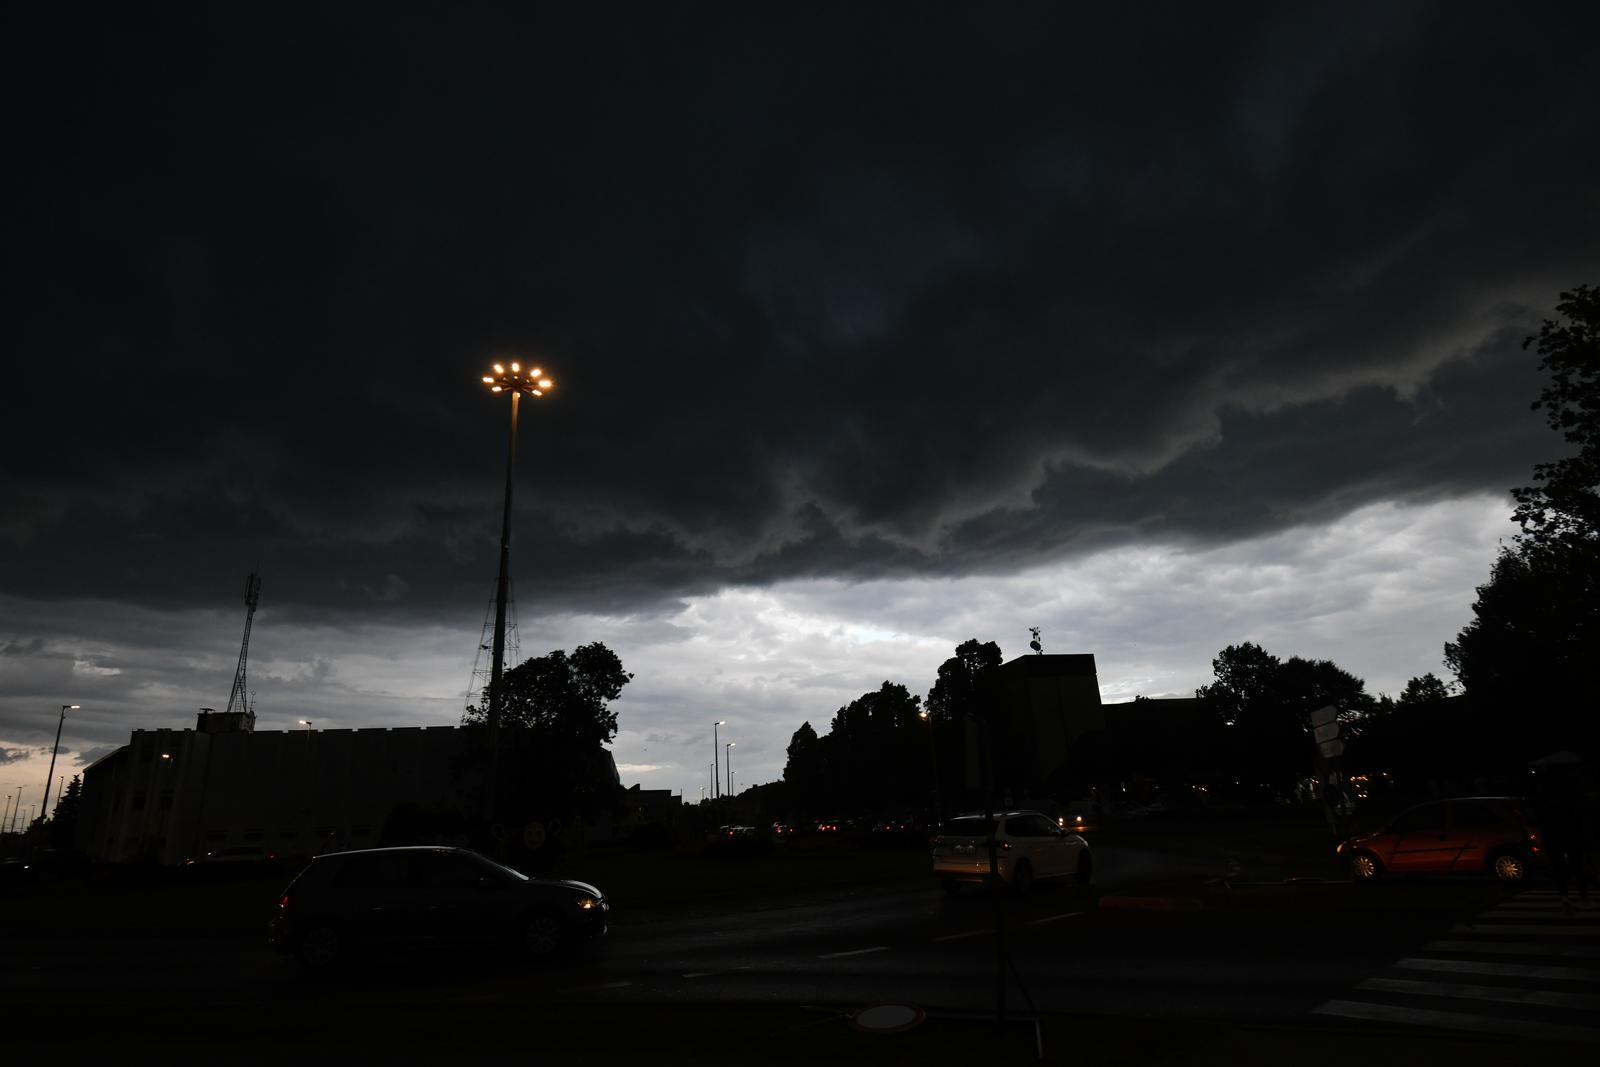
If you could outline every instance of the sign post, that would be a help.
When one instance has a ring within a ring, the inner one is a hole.
[[[1316,762],[1325,814],[1336,837],[1341,840],[1348,836],[1348,821],[1354,807],[1340,766],[1345,747],[1338,718],[1339,708],[1329,705],[1312,712],[1309,721],[1317,747]]]

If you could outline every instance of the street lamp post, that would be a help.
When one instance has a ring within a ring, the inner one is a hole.
[[[718,762],[717,757],[719,752],[718,737],[718,726],[726,724],[726,720],[719,720],[713,724],[714,742],[713,752],[714,758],[712,762],[713,774],[713,800],[719,797],[721,792],[717,766]]]
[[[731,755],[731,748],[735,746],[735,742],[730,742],[725,745],[724,751],[725,755],[725,765],[730,797],[732,794]]]
[[[20,813],[21,799],[21,794],[24,787],[19,786],[18,789],[15,807],[12,809],[9,830],[11,832],[15,832],[17,818]]]
[[[509,575],[509,557],[513,492],[513,478],[520,397],[525,393],[536,398],[544,396],[555,384],[537,366],[526,370],[517,362],[493,364],[493,374],[480,378],[493,394],[510,393],[511,408],[496,596],[495,630],[493,639],[489,702],[486,717],[488,757],[484,806],[486,819],[492,822],[494,817],[498,766],[498,740],[503,697],[502,682]]]
[[[80,705],[62,705],[58,721],[58,729],[52,753],[49,771],[45,783],[44,796],[38,809],[48,817],[48,807],[49,787],[54,776],[54,768],[58,751],[66,711],[79,709]]]

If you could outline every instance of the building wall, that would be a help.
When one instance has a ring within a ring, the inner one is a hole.
[[[129,744],[86,770],[78,846],[92,856],[118,863],[145,859],[172,865],[226,847],[258,847],[277,854],[309,855],[338,849],[377,845],[392,810],[402,803],[449,811],[465,810],[453,773],[453,759],[462,751],[466,734],[456,727],[411,727],[394,729],[196,732],[192,730],[134,730]]]
[[[1087,735],[1104,732],[1106,721],[1100,697],[1095,660],[1092,654],[1025,655],[1001,665],[1005,704],[1004,727],[997,738],[995,769],[1003,787],[1015,797],[1042,796],[1049,790],[1052,777],[1066,766],[1074,746]]]

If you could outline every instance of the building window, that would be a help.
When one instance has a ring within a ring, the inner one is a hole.
[[[258,829],[246,830],[243,834],[243,840],[250,842],[261,841],[264,837],[264,832]]]

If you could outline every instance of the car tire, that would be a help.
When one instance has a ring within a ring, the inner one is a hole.
[[[961,884],[955,880],[946,878],[939,881],[940,887],[946,896],[953,898],[959,894],[961,890]]]
[[[338,927],[330,924],[321,924],[309,928],[302,933],[296,944],[296,957],[305,968],[314,973],[332,973],[346,962],[349,949],[346,936]]]
[[[528,917],[524,922],[519,933],[519,944],[526,955],[535,959],[546,959],[555,955],[563,946],[566,931],[559,919],[548,913],[541,912]]]
[[[1384,872],[1381,863],[1375,855],[1366,851],[1359,851],[1352,854],[1350,861],[1350,866],[1352,877],[1355,882],[1364,884],[1376,882],[1382,878]]]
[[[1520,884],[1526,880],[1528,873],[1526,861],[1520,854],[1513,851],[1507,851],[1495,855],[1490,862],[1490,868],[1497,880],[1503,884]]]
[[[1089,887],[1092,881],[1093,869],[1093,863],[1092,856],[1086,851],[1080,853],[1076,865],[1075,882],[1078,887],[1085,888]]]
[[[1015,893],[1020,896],[1027,894],[1033,885],[1033,874],[1030,863],[1026,860],[1019,860],[1012,870],[1012,887]]]

